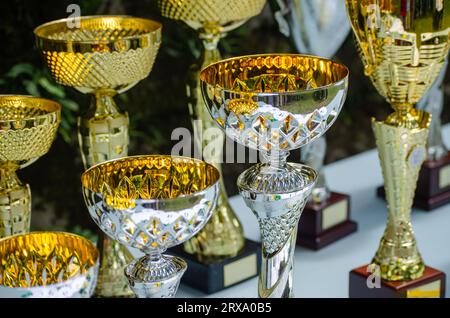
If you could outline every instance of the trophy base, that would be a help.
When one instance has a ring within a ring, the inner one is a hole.
[[[195,255],[189,254],[185,252],[182,244],[170,249],[169,253],[177,256],[185,260],[188,266],[186,272],[182,278],[181,283],[201,291],[207,294],[214,293],[232,286],[254,277],[257,276],[261,265],[261,247],[259,243],[246,239],[243,250],[237,256],[230,258],[222,258],[213,260],[206,262],[202,262],[198,261]]]
[[[349,297],[352,298],[445,298],[445,273],[430,267],[426,266],[422,277],[418,279],[409,281],[386,281],[379,279],[379,284],[377,285],[373,273],[367,271],[368,265],[364,265],[351,271],[349,277]]]
[[[353,221],[349,220],[350,216],[350,198],[348,195],[334,192],[332,192],[330,198],[324,202],[319,204],[308,202],[303,211],[299,224],[297,240],[297,245],[311,249],[318,250],[356,231],[357,229],[357,223]]]
[[[430,211],[449,203],[450,203],[450,153],[438,160],[428,160],[423,163],[420,171],[415,194],[413,205],[415,207],[426,211]],[[377,195],[380,197],[385,198],[384,186],[377,189]]]

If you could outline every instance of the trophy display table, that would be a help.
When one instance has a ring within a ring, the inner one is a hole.
[[[358,223],[359,227],[358,232],[318,251],[312,251],[297,246],[295,251],[294,284],[294,293],[296,297],[304,298],[311,297],[338,297],[345,298],[349,296],[349,270],[370,262],[378,245],[386,224],[386,204],[384,200],[377,197],[375,189],[383,182],[378,156],[376,150],[372,150],[335,162],[325,167],[324,172],[331,188],[351,195],[352,219]],[[450,205],[445,205],[435,210],[432,214],[413,209],[412,218],[413,226],[417,240],[419,249],[428,266],[439,269],[447,274],[447,297],[450,297],[450,280],[450,251],[448,247],[450,236],[448,229],[450,222]],[[176,297],[216,297],[225,298],[248,297],[257,297],[257,278],[253,278],[242,283],[213,294],[207,295],[181,284]],[[247,238],[254,240],[259,240],[259,230],[255,216],[245,204],[240,196],[230,197],[230,202],[242,222]],[[450,145],[450,124],[443,127],[443,138],[446,143]]]

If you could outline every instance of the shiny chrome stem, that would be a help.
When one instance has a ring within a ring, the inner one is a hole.
[[[446,61],[438,77],[428,92],[421,99],[417,104],[417,109],[422,109],[432,114],[432,121],[429,128],[429,135],[427,145],[428,160],[438,160],[447,155],[448,151],[442,140],[441,123],[441,115],[444,103],[444,93],[442,85],[444,80],[448,62]]]
[[[129,282],[130,287],[138,298],[170,298],[174,297],[178,289],[179,284],[182,277],[187,268],[187,264],[183,259],[172,256],[164,255],[157,253],[159,254],[150,254],[135,260],[125,268],[125,275]]]
[[[258,290],[259,298],[270,298],[293,297],[293,258],[296,240],[298,222],[302,212],[317,178],[317,173],[310,167],[294,163],[286,163],[287,152],[283,152],[273,155],[266,156],[265,163],[256,165],[243,172],[239,177],[237,182],[240,192],[248,206],[258,218],[262,241],[262,265],[259,277]]]
[[[297,232],[297,227],[294,227],[288,239],[280,250],[280,251],[273,255],[269,254],[263,245],[261,270],[258,283],[258,295],[262,298],[290,298],[294,297],[293,292],[293,259],[295,248]]]

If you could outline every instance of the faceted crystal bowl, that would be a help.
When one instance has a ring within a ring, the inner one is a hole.
[[[159,0],[158,3],[161,13],[165,17],[176,20],[181,20],[195,30],[215,26],[224,28],[227,31],[234,29],[250,18],[259,14],[262,10],[267,0],[229,0],[225,1],[221,0]]]
[[[29,96],[11,95],[0,95],[0,164],[3,162],[13,162],[23,166],[29,164],[48,152],[55,138],[60,121],[60,116],[61,106],[56,102],[46,99]]]
[[[93,293],[96,282],[99,258],[98,251],[92,242],[80,236],[72,234],[59,232],[35,232],[30,234],[11,236],[0,240],[0,297],[53,297],[90,297]]]
[[[265,54],[237,57],[223,60],[208,66],[201,71],[200,75],[202,94],[206,104],[213,118],[225,131],[228,136],[242,144],[257,150],[278,150],[287,151],[301,147],[324,133],[333,124],[345,101],[348,84],[348,69],[343,65],[324,58],[294,54]]]
[[[80,27],[69,27],[75,22],[71,19],[65,19],[49,22],[38,27],[34,30],[37,46],[40,50],[54,79],[60,84],[73,87],[84,93],[88,93],[100,89],[114,89],[122,93],[149,75],[161,43],[161,24],[151,20],[126,16],[87,16],[80,18]]]
[[[182,243],[196,234],[208,221],[214,208],[219,189],[219,172],[211,165],[199,160],[183,157],[156,155],[128,157],[99,164],[87,170],[82,176],[83,194],[91,216],[97,224],[107,235],[125,245],[136,248],[147,254],[151,254],[157,251],[162,252],[166,249]]]

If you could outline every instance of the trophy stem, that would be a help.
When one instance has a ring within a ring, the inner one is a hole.
[[[412,111],[410,115],[415,117],[418,127],[413,129],[406,128],[401,125],[395,126],[386,123],[373,120],[372,125],[375,134],[385,185],[386,198],[388,203],[388,215],[387,226],[375,256],[371,265],[379,267],[381,278],[388,281],[411,280],[420,278],[424,270],[424,264],[417,247],[410,219],[412,205],[419,172],[426,155],[426,143],[428,135],[428,127],[431,119],[428,113],[420,111]]]
[[[128,132],[129,121],[127,113],[121,113],[113,98],[116,94],[116,90],[103,89],[95,92],[89,109],[87,113],[78,119],[78,135],[83,163],[86,168],[108,160],[120,158],[127,155],[129,139]]]
[[[16,171],[19,167],[17,164],[7,163],[0,166],[0,238],[12,235],[28,233],[30,229],[31,211],[31,194],[29,185],[21,182],[17,176]]]
[[[106,89],[102,89],[95,92],[88,112],[78,119],[78,135],[83,163],[86,169],[91,166],[109,160],[123,157],[127,155],[129,139],[128,134],[128,129],[129,121],[127,113],[121,113],[113,98],[116,94],[116,90]],[[133,259],[126,247],[121,245],[117,242],[112,240],[99,231],[98,247],[100,251],[101,256],[98,279],[95,292],[98,297],[125,297],[133,294],[123,273],[125,266]]]
[[[212,119],[201,97],[199,77],[200,65],[204,67],[216,61],[220,60],[221,56],[217,46],[221,34],[215,34],[210,33],[199,36],[203,39],[204,49],[201,63],[192,66],[189,74],[187,88],[189,104],[188,104],[194,130],[194,135],[197,145],[201,145],[203,150],[209,147],[215,151],[204,157],[205,161],[211,164],[220,171],[220,189],[217,204],[211,218],[203,229],[193,238],[184,243],[184,248],[185,252],[196,256],[199,261],[204,261],[227,257],[227,258],[236,256],[244,246],[245,242],[242,225],[229,203],[222,175],[221,163],[222,161],[222,152],[225,135]],[[205,138],[204,134],[208,131],[212,131],[216,134],[215,138]]]
[[[258,219],[262,240],[262,265],[258,285],[258,293],[261,298],[293,297],[293,258],[297,233],[297,227],[302,212],[317,178],[316,172],[311,167],[293,163],[286,163],[287,152],[283,152],[276,154],[265,155],[266,163],[256,165],[243,172],[239,177],[237,182],[240,193],[247,205],[251,209]]]
[[[187,266],[186,262],[180,258],[157,253],[147,255],[139,259],[135,260],[125,268],[125,274],[128,279],[131,288],[138,298],[170,298],[174,297],[177,291],[181,278],[186,270]]]

